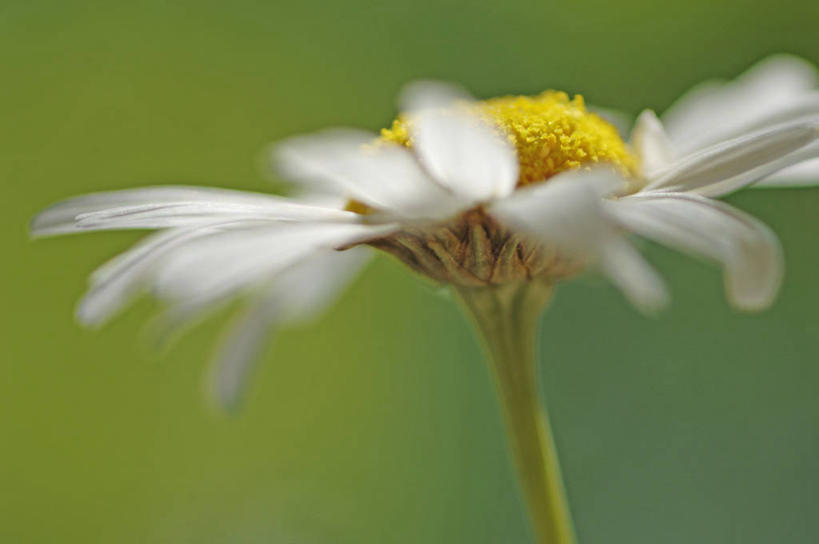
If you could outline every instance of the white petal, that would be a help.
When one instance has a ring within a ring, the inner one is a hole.
[[[815,120],[819,117],[819,91],[813,91],[793,98],[788,103],[765,115],[759,115],[752,121],[743,126],[741,131],[736,131],[731,134],[727,134],[728,137],[735,137],[750,132],[765,129],[784,124],[806,121]]]
[[[518,164],[514,147],[497,128],[461,109],[435,110],[417,111],[412,118],[410,127],[413,147],[421,162],[436,181],[470,202],[481,202],[503,197],[512,192],[517,182]]]
[[[642,170],[645,176],[651,177],[668,168],[673,162],[674,158],[670,143],[661,123],[653,111],[645,110],[639,117],[631,134],[630,143],[639,156]]]
[[[344,211],[297,203],[285,198],[256,193],[210,188],[168,186],[134,189],[90,194],[69,199],[50,206],[34,218],[31,224],[31,235],[36,236],[60,234],[90,230],[137,228],[163,228],[175,226],[191,226],[221,219],[257,217],[271,220],[294,221],[302,220],[323,221],[336,221],[353,220],[356,215]]]
[[[791,187],[799,187],[814,186],[819,184],[819,158],[802,162],[777,172],[773,175],[760,181],[752,186],[761,188],[768,187],[774,188]],[[815,156],[819,157],[819,150],[817,150]]]
[[[377,136],[369,135],[366,139],[361,133],[342,130],[332,130],[312,135],[293,138],[278,144],[275,151],[280,172],[286,177],[299,180],[318,180],[335,187],[336,192],[380,210],[388,212],[400,217],[423,218],[443,218],[461,208],[462,204],[431,180],[418,164],[411,152],[405,148],[392,144],[374,144]]]
[[[98,326],[104,323],[144,288],[153,269],[161,259],[186,243],[198,238],[231,228],[241,228],[242,224],[234,222],[226,224],[216,224],[187,229],[174,229],[157,233],[143,240],[135,246],[99,267],[92,275],[90,288],[78,305],[76,313],[78,321],[87,326]]]
[[[620,236],[611,236],[607,242],[601,246],[600,265],[606,275],[623,293],[635,307],[647,314],[653,314],[668,305],[670,298],[665,283],[658,274],[629,242]]]
[[[309,194],[324,193],[344,196],[349,199],[349,181],[338,175],[335,167],[337,162],[377,140],[378,136],[371,132],[349,128],[330,128],[311,134],[291,137],[270,145],[270,156],[274,172],[287,180],[296,184],[298,188]]]
[[[109,210],[88,213],[77,216],[75,226],[77,231],[137,229],[153,229],[196,226],[219,220],[254,220],[264,222],[357,222],[361,217],[353,212],[296,203],[283,199],[281,201],[264,205],[248,205],[224,204],[215,202],[199,203],[174,203],[114,208]]]
[[[663,121],[676,151],[687,153],[746,132],[767,117],[774,117],[786,110],[817,86],[817,70],[804,60],[788,55],[777,55],[764,60],[750,69],[734,82],[710,81],[697,86],[682,97],[663,116]]]
[[[609,170],[596,170],[591,172],[575,171],[558,175],[545,183],[518,190],[508,198],[493,203],[489,209],[490,213],[504,223],[516,227],[542,243],[555,247],[573,258],[589,262],[598,262],[604,272],[640,310],[651,313],[667,303],[668,297],[662,280],[618,232],[601,205],[601,196],[616,191],[623,183],[621,178]]]
[[[465,89],[453,83],[433,80],[417,80],[406,85],[400,94],[399,101],[399,106],[402,112],[413,113],[428,109],[436,109],[449,108],[460,102],[470,102],[474,100]]]
[[[176,251],[161,263],[156,274],[156,287],[159,295],[172,300],[194,302],[203,304],[225,298],[240,290],[260,283],[321,250],[341,247],[382,236],[394,230],[393,226],[341,225],[312,225],[282,224],[275,226],[220,233],[193,242]]]
[[[328,308],[340,293],[355,277],[370,260],[372,256],[372,249],[365,247],[356,247],[342,251],[332,250],[319,253],[315,255],[275,278],[273,289],[277,292],[277,297],[285,317],[283,320],[289,324],[307,322],[314,319]]]
[[[222,408],[235,409],[239,404],[247,387],[248,380],[264,344],[274,329],[281,325],[309,318],[324,310],[337,296],[368,260],[369,252],[366,248],[355,248],[342,252],[332,251],[310,258],[276,278],[265,294],[242,313],[226,335],[215,356],[212,367],[211,387],[215,400]]]
[[[101,267],[92,275],[92,285],[78,305],[76,312],[77,319],[86,326],[97,326],[103,324],[133,298],[143,286],[142,282],[154,259],[184,240],[185,238],[197,236],[196,232],[184,229],[176,229],[162,232],[148,238],[130,250],[118,256]]]
[[[682,193],[635,195],[607,203],[610,213],[627,228],[648,238],[681,250],[701,255],[720,262],[724,269],[727,295],[732,303],[740,309],[753,310],[767,307],[773,302],[781,283],[783,266],[781,250],[775,235],[762,223],[750,216],[721,202],[696,195]]]
[[[683,158],[648,184],[645,191],[691,191],[708,196],[720,196],[760,180],[782,169],[818,156],[819,148],[811,145],[819,139],[819,120],[781,125],[718,144]]]
[[[547,243],[555,246],[577,258],[587,258],[596,255],[601,244],[606,241],[611,231],[610,225],[600,206],[601,198],[616,191],[624,183],[618,175],[607,169],[597,169],[592,171],[571,171],[560,174],[543,183],[531,185],[517,190],[507,198],[492,203],[489,207],[490,213],[504,223],[534,234]]]
[[[277,323],[276,307],[267,301],[261,301],[250,306],[233,320],[224,337],[220,342],[211,365],[211,375],[209,380],[210,394],[220,409],[233,411],[237,409],[246,390],[249,380],[259,358],[260,353],[266,343],[272,339]]]

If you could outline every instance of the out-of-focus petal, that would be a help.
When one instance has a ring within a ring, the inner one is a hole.
[[[309,258],[274,278],[264,293],[238,316],[224,337],[214,357],[210,382],[213,398],[222,409],[235,409],[240,403],[262,348],[279,326],[311,319],[329,306],[369,260],[370,252],[367,248],[354,248],[346,251],[327,251]]]
[[[348,181],[337,174],[334,168],[337,162],[342,161],[351,154],[358,153],[362,148],[377,140],[377,135],[368,131],[350,128],[328,128],[315,133],[290,137],[270,145],[268,151],[273,172],[296,186],[300,193],[339,195],[349,199]]]
[[[467,103],[474,100],[463,87],[453,83],[433,80],[418,80],[408,84],[402,89],[399,99],[399,106],[402,112],[413,113],[429,109],[448,109],[460,103]]]
[[[819,138],[819,120],[781,125],[770,129],[753,133],[709,147],[682,159],[650,181],[645,190],[650,191],[689,191],[708,196],[720,196],[763,179],[782,169],[816,157],[819,152],[819,147],[813,145]]]
[[[600,245],[611,231],[610,225],[600,206],[601,197],[615,193],[623,184],[622,179],[609,169],[598,169],[591,171],[571,171],[560,174],[541,184],[534,184],[518,190],[508,197],[491,204],[488,209],[491,214],[506,224],[537,235],[539,239],[560,249],[578,258],[586,258],[595,255]]]
[[[32,220],[30,229],[33,236],[43,236],[95,230],[130,229],[151,229],[200,225],[220,220],[255,218],[265,220],[294,221],[354,221],[357,217],[353,213],[335,209],[294,202],[289,199],[256,193],[196,187],[164,186],[124,190],[92,194],[72,198],[55,204],[45,209]]]
[[[624,182],[613,171],[600,169],[592,171],[571,171],[556,176],[545,183],[521,189],[506,199],[493,203],[488,211],[503,223],[515,227],[545,245],[554,247],[574,259],[599,264],[602,270],[640,310],[650,313],[665,305],[668,297],[662,280],[620,234],[601,205],[601,197],[616,192]]]
[[[219,233],[193,241],[177,249],[156,267],[155,286],[158,294],[173,301],[185,301],[189,303],[204,304],[230,296],[243,289],[255,286],[319,251],[347,246],[388,234],[396,227],[389,225],[378,226],[337,224],[333,225],[310,225],[282,224]]]
[[[365,138],[362,133],[343,130],[331,130],[316,134],[292,138],[279,143],[275,149],[276,161],[282,175],[293,180],[317,180],[335,188],[336,192],[380,210],[404,218],[421,218],[436,219],[445,217],[460,209],[464,205],[437,184],[425,173],[409,150],[394,144],[375,144],[376,137],[372,134]]]
[[[514,190],[518,176],[518,163],[514,147],[495,127],[473,115],[460,110],[427,110],[417,112],[412,119],[411,130],[414,149],[421,162],[438,183],[469,202],[482,202],[504,197]]]
[[[654,314],[668,305],[670,299],[666,285],[660,276],[625,238],[618,236],[610,236],[607,242],[601,246],[600,265],[606,276],[615,284],[634,306],[644,313],[649,314]]]
[[[709,81],[695,87],[676,102],[662,117],[665,126],[675,150],[679,153],[688,153],[723,140],[732,138],[759,127],[759,123],[767,118],[773,118],[786,112],[818,86],[817,70],[809,63],[792,55],[776,55],[763,60],[734,81]]]
[[[471,99],[466,91],[449,83],[432,81],[419,81],[408,85],[401,94],[401,108],[409,115],[413,148],[422,163],[438,183],[471,202],[481,202],[505,196],[513,190],[517,182],[518,164],[514,147],[498,128],[469,111],[467,106]]]
[[[777,294],[783,275],[783,263],[781,249],[775,235],[760,221],[724,203],[693,194],[681,193],[635,195],[607,203],[607,210],[626,228],[645,237],[680,250],[704,256],[721,263],[723,267],[728,298],[740,310],[757,310],[769,306]]]
[[[790,167],[788,167],[757,183],[753,187],[766,188],[803,187],[819,185],[819,159],[813,159],[802,162]],[[819,157],[819,149],[816,149],[815,156]]]
[[[174,229],[157,233],[145,239],[128,251],[121,254],[99,267],[92,275],[89,289],[78,305],[76,312],[77,319],[85,326],[98,326],[104,323],[144,288],[147,277],[155,263],[164,255],[188,241],[218,231],[218,226],[186,229]]]
[[[630,141],[631,146],[638,154],[643,175],[647,177],[652,177],[665,170],[673,163],[674,155],[670,143],[662,125],[654,112],[646,109],[639,117],[631,134]]]

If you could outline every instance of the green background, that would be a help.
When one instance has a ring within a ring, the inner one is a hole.
[[[29,242],[27,220],[46,204],[76,193],[159,183],[191,183],[266,191],[272,187],[262,173],[260,152],[269,141],[328,125],[384,126],[394,114],[394,96],[404,82],[421,76],[458,80],[480,97],[557,88],[583,93],[589,102],[637,113],[644,106],[661,111],[688,87],[706,77],[735,75],[766,53],[789,51],[819,63],[819,4],[811,0],[654,2],[647,0],[553,2],[522,0],[473,3],[455,0],[239,1],[59,2],[5,0],[0,3],[0,207],[2,311],[0,321],[0,542],[527,543],[530,537],[509,461],[492,384],[469,326],[452,300],[387,258],[378,258],[327,315],[312,325],[281,333],[268,351],[243,411],[231,418],[211,410],[202,391],[205,362],[226,315],[214,317],[162,354],[152,353],[140,332],[157,305],[144,299],[101,332],[84,331],[72,322],[72,308],[94,266],[137,240],[138,233],[111,233]],[[725,304],[718,270],[653,245],[646,254],[670,280],[674,306],[656,319],[641,318],[605,281],[589,278],[563,285],[542,324],[544,381],[582,544],[819,542],[819,311],[818,190],[742,192],[729,200],[765,220],[780,234],[787,256],[787,280],[777,305],[761,315],[736,315]]]

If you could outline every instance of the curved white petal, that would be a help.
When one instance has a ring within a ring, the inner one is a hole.
[[[812,145],[819,140],[819,120],[781,125],[770,129],[753,133],[712,146],[679,160],[670,168],[662,172],[648,184],[644,191],[690,191],[709,196],[720,196],[765,178],[782,169],[816,157],[819,152],[819,147]]]
[[[228,230],[254,229],[260,225],[254,221],[229,221],[212,223],[190,228],[169,229],[150,235],[125,252],[118,255],[97,268],[91,275],[89,288],[77,306],[76,317],[84,326],[98,326],[103,324],[145,288],[159,263],[175,251],[194,240]]]
[[[741,131],[736,131],[731,134],[727,134],[723,140],[746,133],[773,127],[779,125],[804,121],[815,120],[819,118],[819,91],[812,91],[796,97],[795,97],[781,107],[767,114],[757,116],[753,121],[748,123],[743,126]]]
[[[759,123],[768,118],[772,119],[793,109],[794,103],[799,101],[817,87],[817,71],[810,63],[791,55],[776,55],[763,60],[732,82],[711,81],[698,85],[677,101],[662,117],[667,131],[676,151],[683,153],[688,153],[723,140],[735,137],[754,128],[759,128]]]
[[[776,188],[791,187],[802,187],[819,185],[819,158],[805,161],[784,169],[756,183],[753,187],[765,188],[766,187]],[[819,149],[813,155],[819,157]]]
[[[721,263],[724,268],[727,297],[736,307],[746,310],[762,309],[770,305],[778,292],[783,274],[783,262],[780,246],[774,234],[760,221],[724,203],[693,194],[671,193],[635,195],[607,203],[607,209],[625,228],[648,238],[683,251],[701,255]]]
[[[204,304],[225,298],[240,290],[256,285],[319,251],[341,247],[382,236],[394,230],[394,225],[380,226],[333,224],[319,224],[311,225],[281,224],[237,231],[221,232],[208,237],[196,240],[176,250],[158,265],[154,282],[157,292],[163,298],[191,303]]]
[[[513,191],[518,178],[518,163],[514,147],[496,127],[460,108],[420,110],[414,113],[410,125],[413,148],[422,164],[438,183],[470,202],[481,202],[504,197]]]
[[[190,229],[175,229],[161,232],[148,237],[128,251],[119,255],[99,268],[92,274],[90,288],[78,305],[76,311],[77,319],[85,326],[99,326],[105,322],[133,298],[144,287],[146,279],[152,267],[161,257],[187,241],[215,232],[209,227]]]
[[[545,242],[555,246],[577,258],[589,258],[594,256],[611,230],[610,225],[600,206],[601,197],[615,192],[621,185],[621,178],[609,170],[598,169],[593,171],[571,171],[560,174],[541,184],[534,184],[517,190],[510,196],[490,204],[487,211],[504,223],[536,235]]]
[[[122,207],[98,212],[94,212],[78,215],[75,221],[76,231],[139,229],[155,229],[196,226],[219,220],[246,220],[292,222],[357,222],[360,218],[359,214],[337,209],[301,204],[282,199],[280,202],[263,205],[239,205],[214,202],[200,203],[188,203],[184,202],[152,205]]]
[[[45,209],[33,219],[30,228],[32,236],[42,236],[94,230],[141,228],[162,228],[198,225],[219,220],[255,218],[284,221],[355,221],[356,215],[345,211],[295,202],[285,198],[257,193],[211,188],[164,186],[95,193],[69,199],[55,204]]]
[[[361,148],[371,144],[378,138],[377,134],[362,130],[350,128],[329,128],[315,133],[291,137],[270,145],[269,152],[273,171],[308,194],[326,194],[339,195],[349,198],[348,181],[337,174],[335,164],[350,155],[359,152]]]
[[[667,136],[661,123],[654,112],[650,110],[645,110],[640,115],[631,134],[630,141],[631,146],[638,154],[643,175],[650,178],[670,167],[674,160],[674,154]]]
[[[223,339],[214,357],[211,376],[211,388],[214,399],[221,408],[235,409],[239,404],[247,387],[248,380],[264,344],[270,337],[274,329],[282,325],[311,318],[326,309],[360,270],[369,259],[370,253],[367,248],[355,248],[345,251],[329,251],[308,259],[276,277],[263,295],[242,312]]]
[[[236,410],[247,388],[248,382],[259,358],[262,349],[272,338],[278,323],[275,305],[266,301],[261,301],[250,306],[233,319],[218,345],[212,362],[209,381],[210,394],[220,409],[231,411]]]
[[[668,296],[662,280],[620,234],[601,205],[601,197],[613,193],[623,185],[622,179],[613,172],[601,169],[589,172],[574,171],[561,174],[542,184],[520,189],[508,198],[493,203],[489,208],[490,213],[505,224],[515,227],[542,243],[556,248],[575,259],[599,264],[604,272],[640,310],[651,312],[667,304]]]
[[[329,130],[317,134],[292,138],[278,144],[275,151],[278,167],[283,176],[296,180],[316,180],[335,187],[336,192],[380,210],[400,217],[411,218],[442,218],[453,213],[462,207],[462,203],[454,198],[429,178],[418,164],[411,152],[404,147],[392,144],[375,144],[376,136],[354,131],[342,130]]]
[[[634,306],[643,312],[649,314],[655,313],[667,306],[670,299],[665,283],[659,275],[627,240],[620,236],[610,236],[607,242],[601,245],[600,265],[606,276],[615,284]]]

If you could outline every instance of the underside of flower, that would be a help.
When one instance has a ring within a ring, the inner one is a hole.
[[[636,176],[638,161],[615,128],[601,117],[587,110],[582,95],[575,95],[571,100],[565,92],[547,91],[537,96],[513,96],[499,97],[469,104],[468,107],[501,129],[516,149],[519,165],[518,186],[544,181],[561,172],[586,166],[605,164],[613,166],[628,178]],[[399,116],[389,129],[382,129],[381,136],[383,140],[412,147],[411,128],[412,121],[406,116]]]
[[[475,209],[460,216],[454,221],[436,228],[408,228],[369,244],[393,255],[417,272],[438,281],[464,286],[476,287],[526,281],[537,278],[553,282],[575,275],[582,270],[582,263],[545,246],[531,241],[506,229],[481,209]]]

